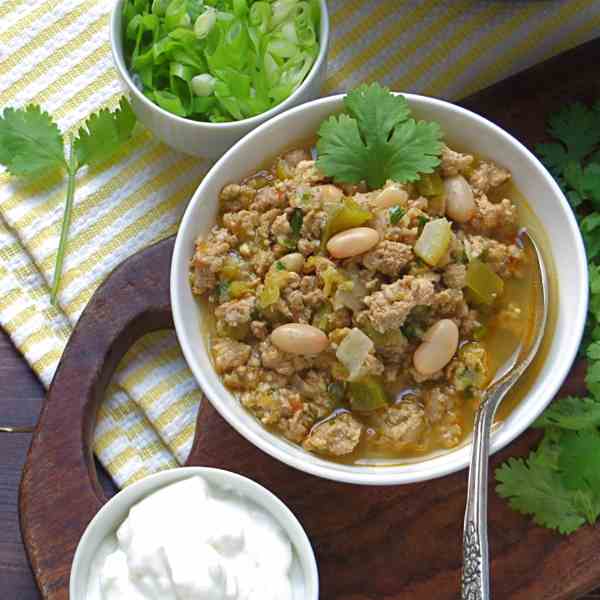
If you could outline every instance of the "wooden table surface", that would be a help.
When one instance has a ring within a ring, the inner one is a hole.
[[[18,512],[18,490],[22,469],[32,434],[26,433],[0,433],[0,600],[41,600],[41,596],[37,590],[26,556],[20,535]],[[7,335],[0,328],[0,426],[26,427],[35,425],[42,404],[44,389],[29,367],[17,352]],[[99,475],[105,491],[109,494],[115,491],[107,476],[99,469]]]

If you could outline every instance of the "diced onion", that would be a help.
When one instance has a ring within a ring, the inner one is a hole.
[[[339,285],[333,299],[333,305],[336,310],[343,307],[349,308],[354,312],[358,312],[364,308],[364,304],[363,300],[368,294],[367,288],[363,282],[356,274],[349,272],[350,280],[351,286]]]
[[[344,338],[338,347],[336,354],[337,359],[345,366],[349,373],[349,379],[352,380],[358,376],[366,359],[369,352],[373,350],[374,346],[370,338],[357,328],[353,328],[349,334]]]

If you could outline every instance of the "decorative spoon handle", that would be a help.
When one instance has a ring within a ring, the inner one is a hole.
[[[486,600],[490,599],[489,586],[489,558],[487,532],[487,488],[490,436],[491,426],[493,418],[492,411],[486,410],[483,406],[477,413],[473,436],[473,450],[469,474],[467,498],[463,535],[463,566],[461,588],[461,600]]]
[[[476,415],[473,434],[473,449],[469,473],[463,535],[463,567],[461,587],[461,600],[487,600],[491,599],[489,587],[489,558],[487,526],[488,477],[491,431],[495,412],[505,396],[532,360],[528,357],[489,387]]]

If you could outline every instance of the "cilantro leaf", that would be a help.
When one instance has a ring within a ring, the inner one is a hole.
[[[558,471],[544,463],[544,457],[537,457],[536,452],[532,452],[527,459],[521,459],[511,458],[497,469],[495,473],[498,484],[495,491],[502,497],[508,499],[511,508],[524,514],[532,515],[535,522],[540,525],[556,530],[564,534],[573,532],[585,523],[585,517],[574,500],[575,493],[571,490],[567,489]]]
[[[566,397],[554,402],[535,422],[533,426],[544,428],[545,435],[537,450],[529,455],[528,459],[512,459],[497,470],[498,493],[508,499],[513,509],[532,515],[538,524],[556,529],[562,533],[570,533],[585,523],[594,523],[600,515],[600,263],[600,142],[600,101],[591,109],[579,104],[570,105],[549,119],[549,131],[555,140],[549,143],[537,145],[537,150],[546,166],[550,169],[573,208],[585,243],[588,259],[590,298],[584,341],[580,353],[588,359],[585,381],[589,394],[583,397]]]
[[[575,161],[580,161],[592,152],[596,145],[600,143],[600,118],[597,112],[578,102],[569,105],[549,118],[549,133],[554,137],[562,142],[566,147],[569,159]]]
[[[589,261],[596,259],[600,254],[600,235],[598,235],[598,229],[600,225],[600,212],[592,212],[582,219],[579,224],[586,248],[587,257]]]
[[[6,108],[0,116],[0,164],[4,165],[12,175],[32,178],[58,170],[65,170],[68,177],[64,210],[59,243],[56,254],[54,274],[51,293],[51,304],[56,304],[70,225],[75,194],[77,172],[83,165],[94,165],[108,158],[121,144],[129,139],[135,123],[135,117],[127,100],[122,98],[118,109],[112,113],[107,110],[102,110],[97,114],[90,117],[79,131],[79,137],[71,141],[68,160],[65,159],[63,136],[54,121],[36,105],[30,105],[23,109]]]
[[[317,144],[318,159],[317,166],[326,175],[333,177],[336,182],[351,183],[358,183],[369,176],[364,172],[369,160],[369,153],[362,140],[356,120],[342,113],[339,117],[332,116],[322,123],[318,131],[319,140]]]
[[[348,93],[344,101],[348,114],[330,117],[321,124],[318,133],[317,149],[318,153],[317,166],[326,175],[341,183],[358,183],[364,180],[371,189],[380,188],[389,178],[402,183],[418,180],[420,173],[431,173],[440,162],[442,131],[437,123],[416,121],[410,117],[410,111],[405,98],[399,95],[393,95],[389,89],[376,84],[362,86]]]
[[[371,151],[377,155],[385,153],[385,147],[395,127],[410,118],[410,111],[406,99],[402,96],[393,96],[388,89],[378,85],[362,85],[356,89],[349,92],[343,101],[349,114],[356,120],[362,138]]]
[[[587,348],[586,353],[587,357],[593,360],[600,360],[600,341],[595,341]]]
[[[533,427],[557,427],[562,429],[577,430],[600,426],[600,400],[586,397],[582,398],[568,396],[552,403],[534,423]]]
[[[561,144],[553,142],[554,143],[541,143],[536,146],[536,151],[539,155],[544,165],[551,171],[561,173],[563,169],[564,165],[566,165],[569,160],[568,155],[565,149]]]
[[[593,296],[600,296],[600,265],[590,265],[589,274],[590,287],[590,291]],[[597,315],[600,316],[600,313]]]
[[[595,207],[600,208],[600,164],[596,163],[590,163],[583,168],[579,162],[569,161],[564,169],[564,175],[566,183],[574,190],[575,190],[580,198],[589,200]]]
[[[111,157],[119,146],[130,138],[136,121],[135,116],[128,101],[122,97],[118,108],[113,112],[103,109],[89,117],[83,126],[79,130],[78,137],[73,144],[79,166],[87,165],[95,166]]]
[[[395,130],[390,143],[397,147],[389,161],[389,171],[391,179],[401,182],[409,182],[416,181],[421,173],[431,173],[440,163],[439,155],[442,148],[442,134],[440,126],[434,122],[416,121],[411,119]],[[379,185],[384,185],[384,181]]]
[[[30,105],[23,109],[6,108],[0,116],[0,164],[4,165],[12,175],[37,177],[66,167],[63,139],[58,127],[48,114],[36,105]]]
[[[600,397],[600,362],[589,362],[587,370],[585,380],[588,390],[596,397]]]
[[[594,491],[595,495],[600,496],[600,435],[596,429],[587,429],[580,431],[566,431],[561,440],[561,451],[558,464],[564,482],[567,488],[574,490],[587,488]]]

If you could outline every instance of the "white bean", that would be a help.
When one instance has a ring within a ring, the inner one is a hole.
[[[462,175],[452,176],[443,180],[446,197],[446,215],[452,220],[463,224],[472,218],[476,208],[473,193],[469,184]]]
[[[273,344],[283,351],[288,353],[300,355],[311,355],[320,353],[328,347],[328,339],[325,333],[319,329],[311,325],[295,323],[290,323],[278,327],[272,332],[271,337]]]
[[[338,259],[353,257],[367,252],[379,242],[379,233],[374,229],[366,227],[358,227],[349,229],[336,234],[327,242],[327,249],[330,255]]]
[[[300,253],[291,253],[284,256],[280,259],[281,264],[282,263],[286,270],[298,273],[301,272],[304,265],[304,256]]]
[[[395,186],[391,186],[384,189],[373,202],[373,209],[378,210],[388,208],[398,205],[405,205],[408,199],[408,193],[402,188]]]
[[[457,350],[459,338],[459,331],[457,325],[451,319],[442,319],[430,327],[423,336],[423,340],[413,355],[413,365],[418,372],[423,375],[431,375],[444,368],[450,361]]]

